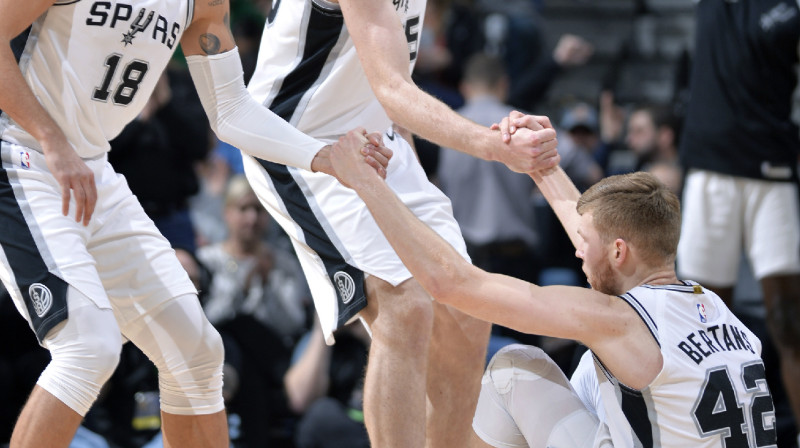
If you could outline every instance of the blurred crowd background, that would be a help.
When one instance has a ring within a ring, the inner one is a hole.
[[[226,350],[225,391],[232,447],[358,448],[368,446],[361,410],[361,382],[370,338],[358,324],[343,330],[332,348],[324,344],[305,280],[288,241],[256,199],[242,175],[240,152],[213,137],[179,53],[141,116],[113,141],[110,161],[125,177],[153,220],[172,243],[197,287],[207,315],[223,336]],[[429,0],[414,78],[420,86],[476,122],[490,125],[513,109],[549,116],[558,131],[562,166],[581,190],[607,175],[649,169],[680,195],[683,173],[678,156],[679,137],[687,106],[695,29],[695,2],[691,0]],[[426,173],[449,195],[475,265],[542,284],[587,285],[568,239],[529,177],[424,141],[415,141]],[[121,363],[77,435],[72,447],[125,448],[161,446],[156,369],[138,349],[126,343]],[[8,441],[19,410],[48,359],[3,290],[0,301],[0,371],[0,443]],[[762,338],[770,388],[775,402],[780,446],[796,447],[794,421],[780,381],[777,356],[765,329],[760,290],[744,263],[734,303],[735,312]],[[262,29],[271,0],[232,0],[232,25],[248,78],[255,64]],[[573,342],[524,335],[499,327],[494,330],[489,353],[513,341],[541,345],[569,374],[582,348]],[[800,115],[800,97],[795,95],[794,119]]]

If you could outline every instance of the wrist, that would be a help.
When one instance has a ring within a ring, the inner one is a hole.
[[[319,150],[314,157],[311,162],[310,167],[312,172],[322,172],[326,174],[333,175],[334,171],[333,167],[331,163],[330,157],[331,145],[326,145]]]

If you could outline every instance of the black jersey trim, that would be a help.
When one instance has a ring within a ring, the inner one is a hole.
[[[16,290],[21,294],[29,315],[36,336],[41,344],[48,331],[68,317],[68,312],[66,296],[68,284],[63,280],[49,271],[48,267],[40,252],[30,227],[21,208],[19,201],[26,198],[18,199],[5,166],[0,166],[0,213],[3,217],[0,227],[0,244],[13,274],[15,285],[6,285],[10,292]],[[31,290],[42,290],[41,286],[37,288],[36,284],[43,285],[50,295],[51,303],[47,311],[39,315],[31,297]],[[5,146],[4,142],[0,141],[0,147]]]
[[[54,6],[64,6],[69,5],[80,2],[82,0],[67,0],[63,2],[57,2],[52,5]]]
[[[673,284],[665,285],[650,285],[646,284],[640,286],[647,289],[656,290],[665,290],[677,292],[688,293],[695,294],[694,284],[682,280],[682,285]]]
[[[337,328],[345,324],[366,306],[366,295],[364,289],[364,273],[348,263],[336,247],[320,221],[314,213],[302,188],[293,177],[290,169],[285,166],[258,159],[270,177],[274,188],[284,204],[289,215],[302,230],[306,244],[320,257],[336,293],[339,311],[337,321]],[[340,12],[328,10],[312,2],[307,25],[306,35],[302,48],[303,53],[300,63],[281,81],[279,90],[276,96],[268,106],[274,113],[289,122],[300,106],[302,98],[315,85],[322,75],[326,64],[335,48],[344,27],[344,21]],[[355,292],[347,304],[335,277],[338,272],[346,272],[354,282]]]
[[[193,0],[187,0],[187,16],[186,20],[185,27],[184,29],[188,28],[191,24],[194,18],[195,10],[195,1]]]
[[[622,299],[635,310],[647,327],[657,344],[661,347],[660,341],[658,335],[658,328],[655,321],[644,306],[629,292],[617,297]]]
[[[303,52],[301,61],[281,82],[279,91],[269,106],[271,110],[285,120],[290,121],[305,94],[312,88],[320,77],[331,54],[336,46],[344,27],[344,20],[342,15],[323,8],[312,2],[306,32],[306,37],[302,45]]]
[[[31,32],[33,25],[32,25],[11,40],[10,46],[15,59],[19,66],[25,52],[25,49],[31,36]],[[4,127],[4,120],[0,120],[0,133]],[[0,115],[1,117],[3,112],[0,108]],[[24,68],[20,66],[21,71]]]
[[[619,386],[621,399],[620,406],[634,433],[639,440],[643,448],[650,448],[654,447],[653,431],[645,398],[641,392],[630,388],[620,383]]]
[[[20,62],[27,44],[32,30],[32,25],[27,28],[27,29],[11,40],[10,45],[16,61],[19,65]]]

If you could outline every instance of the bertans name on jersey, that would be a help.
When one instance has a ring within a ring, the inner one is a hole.
[[[134,7],[129,4],[121,3],[114,3],[107,1],[96,1],[91,5],[86,22],[86,26],[107,26],[113,29],[119,28],[121,32],[121,41],[126,46],[134,43],[137,36],[147,37],[160,42],[172,50],[177,42],[181,27],[177,22],[171,22],[162,15],[152,10],[140,8],[134,13]]]
[[[756,353],[745,332],[733,325],[721,324],[708,327],[705,330],[701,329],[691,333],[682,341],[677,346],[681,350],[698,365],[705,359],[715,353],[720,352],[725,352],[737,350],[747,350],[754,354]]]

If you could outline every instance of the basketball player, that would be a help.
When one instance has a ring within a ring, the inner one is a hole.
[[[245,157],[245,173],[265,206],[291,237],[308,279],[327,342],[333,343],[332,332],[359,315],[371,329],[373,338],[366,376],[364,405],[365,419],[372,444],[379,447],[418,447],[427,446],[447,448],[464,446],[478,391],[490,326],[432,300],[414,279],[390,247],[357,195],[339,184],[335,179]],[[387,173],[388,184],[416,214],[439,233],[466,259],[465,246],[447,198],[428,181],[404,135],[391,128],[392,123],[431,141],[485,159],[501,161],[515,171],[524,172],[556,165],[555,133],[547,129],[504,145],[499,134],[465,119],[417,87],[410,79],[424,22],[425,0],[283,0],[274,2],[264,30],[258,64],[248,87],[255,98],[305,133],[326,142],[334,141],[355,125],[363,125],[369,132],[385,131],[384,141],[394,154]]]
[[[225,447],[228,439],[221,391],[223,354],[221,339],[202,313],[195,290],[170,247],[145,214],[121,176],[116,175],[106,158],[110,140],[141,111],[177,45],[182,42],[199,95],[219,136],[259,156],[300,167],[328,170],[321,142],[301,134],[250,99],[243,85],[241,64],[227,24],[228,0],[200,2],[177,0],[98,1],[0,0],[0,155],[0,207],[2,214],[0,277],[42,345],[51,351],[52,361],[45,369],[19,418],[11,439],[11,447],[66,447],[118,361],[123,338],[133,341],[158,367],[165,446],[177,447]]]
[[[681,241],[678,248],[677,266],[680,276],[701,281],[731,305],[740,270],[739,265],[744,253],[761,288],[769,333],[780,356],[781,378],[795,419],[796,446],[800,446],[800,208],[797,170],[800,153],[800,130],[792,111],[797,108],[793,95],[800,85],[797,68],[800,61],[800,0],[702,0],[696,6],[696,32],[686,117],[679,150],[681,164],[688,169],[683,193],[684,215]]]
[[[332,162],[341,179],[357,191],[396,251],[417,280],[437,301],[454,306],[473,316],[529,333],[579,340],[590,348],[579,375],[577,393],[554,363],[538,348],[515,345],[498,352],[485,374],[473,426],[477,435],[473,447],[520,447],[748,447],[775,446],[774,406],[765,380],[760,341],[729,310],[717,295],[693,282],[679,281],[673,267],[680,230],[680,206],[677,197],[650,174],[640,173],[605,178],[581,195],[561,169],[546,175],[532,174],[572,239],[592,289],[563,286],[541,287],[513,278],[480,270],[466,262],[450,245],[411,213],[380,177],[373,175],[358,153],[356,136],[350,133],[332,150]],[[549,119],[525,116],[515,126],[550,127]]]

